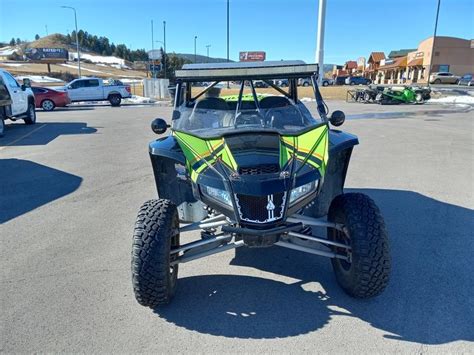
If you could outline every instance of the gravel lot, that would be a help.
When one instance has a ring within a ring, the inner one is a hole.
[[[0,352],[169,352],[217,353],[227,352],[266,353],[325,352],[348,353],[423,352],[474,353],[474,268],[471,258],[474,252],[473,113],[468,106],[380,106],[328,101],[330,109],[342,108],[349,117],[342,128],[359,136],[361,144],[354,151],[346,185],[350,190],[365,192],[375,199],[383,212],[391,239],[393,266],[391,284],[380,297],[365,301],[350,299],[336,284],[329,260],[277,247],[267,249],[230,251],[180,266],[179,292],[171,305],[154,312],[137,304],[132,293],[130,278],[131,234],[137,210],[144,201],[156,195],[146,144],[156,137],[148,127],[153,117],[170,117],[170,107],[88,107],[39,113],[36,126],[9,123],[0,142],[1,329]],[[181,239],[196,238],[195,233]]]

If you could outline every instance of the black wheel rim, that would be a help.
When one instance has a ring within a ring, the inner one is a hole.
[[[351,251],[348,251],[347,249],[339,247],[335,247],[334,250],[335,253],[348,256],[349,260],[350,261],[348,261],[341,259],[336,259],[341,267],[344,271],[349,272],[352,266],[352,255]],[[345,233],[339,230],[334,230],[334,235],[333,233],[334,241],[345,244],[351,246],[351,241],[349,236]]]
[[[171,237],[170,246],[170,250],[175,249],[179,247],[179,222],[177,217],[173,221],[173,226],[172,231],[173,235]],[[178,264],[173,264],[175,265],[170,265],[170,285],[172,289],[174,288],[176,283],[177,277],[178,268]],[[170,264],[178,258],[178,254],[176,253],[174,254],[170,254]]]

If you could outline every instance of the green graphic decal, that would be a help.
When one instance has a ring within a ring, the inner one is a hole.
[[[174,131],[173,134],[176,138],[185,156],[188,170],[191,174],[191,179],[196,182],[198,175],[210,165],[212,165],[219,159],[231,169],[237,171],[238,166],[223,138],[215,139],[202,139],[182,132]]]
[[[281,136],[280,145],[280,168],[284,168],[292,157],[306,163],[319,170],[322,176],[324,176],[328,160],[328,127],[324,125],[302,134],[298,136]]]

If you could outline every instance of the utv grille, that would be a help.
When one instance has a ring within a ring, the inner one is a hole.
[[[266,196],[256,196],[236,194],[235,197],[239,214],[241,220],[254,223],[266,223],[278,220],[283,218],[286,196],[286,192],[282,192]]]
[[[265,174],[278,173],[280,169],[278,164],[266,164],[262,165],[246,167],[241,167],[238,172],[242,175],[258,175]]]

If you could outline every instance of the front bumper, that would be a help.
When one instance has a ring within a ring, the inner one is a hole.
[[[254,229],[241,227],[225,226],[222,227],[222,231],[225,233],[230,233],[235,235],[240,238],[244,241],[245,245],[252,247],[266,247],[271,246],[278,242],[281,235],[293,231],[299,231],[303,227],[303,223],[286,223],[281,225],[274,227],[266,229]]]

